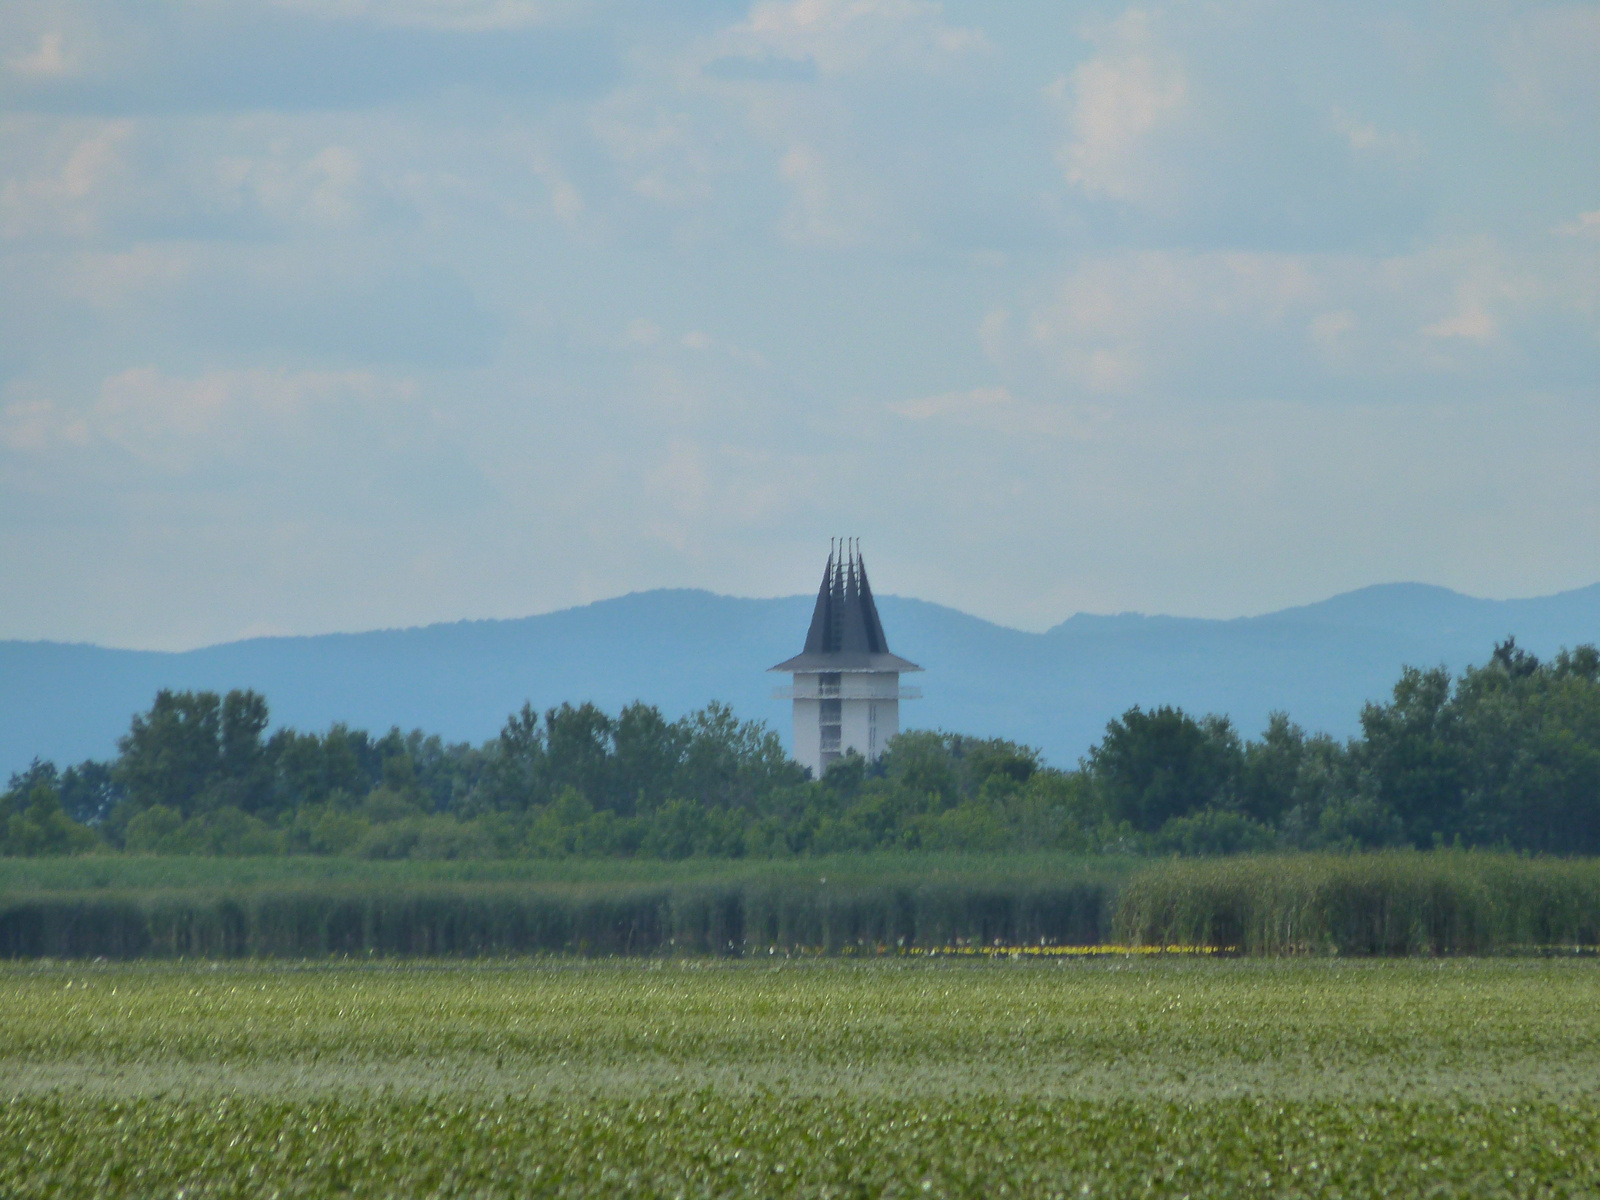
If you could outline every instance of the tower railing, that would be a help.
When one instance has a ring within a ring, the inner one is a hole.
[[[883,689],[874,689],[860,692],[843,690],[839,685],[825,685],[816,687],[788,686],[774,688],[771,694],[773,699],[840,699],[889,700],[914,700],[923,698],[922,688],[913,686]]]

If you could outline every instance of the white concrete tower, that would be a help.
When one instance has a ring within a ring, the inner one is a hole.
[[[844,754],[854,751],[869,761],[877,758],[899,729],[899,700],[920,698],[920,689],[900,687],[900,674],[923,670],[917,665],[890,653],[857,545],[852,540],[831,551],[803,652],[769,670],[793,674],[794,686],[777,690],[776,697],[793,699],[794,757],[818,778]]]

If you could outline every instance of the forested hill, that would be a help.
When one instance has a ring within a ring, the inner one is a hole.
[[[148,707],[156,689],[255,689],[271,697],[274,723],[315,730],[341,720],[363,729],[416,728],[475,743],[494,737],[514,708],[593,700],[610,712],[637,698],[658,706],[670,718],[722,699],[743,716],[765,718],[787,737],[786,703],[769,698],[776,679],[764,669],[799,650],[809,618],[811,598],[739,599],[686,589],[635,594],[537,617],[328,636],[255,639],[182,653],[149,653],[50,643],[0,642],[0,779],[37,756],[63,763],[110,757],[132,714]],[[1227,713],[1247,735],[1261,730],[1271,709],[1286,709],[1307,729],[1353,733],[1362,702],[1387,695],[1402,664],[1463,666],[1485,660],[1496,640],[1514,634],[1519,645],[1546,657],[1560,647],[1600,641],[1600,585],[1539,599],[1490,602],[1423,585],[1386,585],[1267,615],[1228,621],[1136,616],[1076,616],[1042,635],[1015,631],[927,602],[889,596],[878,599],[893,650],[925,666],[924,699],[905,705],[903,724],[1010,738],[1040,747],[1049,761],[1070,766],[1128,706],[1171,703],[1193,712]]]

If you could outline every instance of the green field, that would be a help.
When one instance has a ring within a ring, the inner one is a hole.
[[[1578,1196],[1600,1192],[1600,964],[1590,959],[1390,961],[1131,959],[1033,962],[795,961],[669,960],[492,964],[38,964],[0,968],[0,1193],[7,1196],[1026,1195]]]

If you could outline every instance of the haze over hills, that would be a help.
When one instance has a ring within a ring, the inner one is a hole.
[[[132,651],[47,642],[0,641],[0,779],[37,756],[65,763],[111,756],[133,712],[147,708],[157,688],[254,688],[269,697],[274,724],[319,730],[336,720],[380,732],[395,724],[475,742],[490,738],[525,700],[539,707],[591,699],[610,711],[639,698],[673,716],[719,699],[789,735],[788,704],[770,696],[781,680],[764,669],[798,651],[810,617],[811,596],[743,600],[690,589],[637,593],[540,616],[350,634],[252,639],[179,653]],[[1426,584],[1374,586],[1277,613],[1231,620],[1078,615],[1039,635],[1006,628],[939,605],[891,595],[877,598],[892,650],[925,666],[924,699],[903,705],[903,725],[1008,737],[1037,746],[1056,765],[1070,765],[1101,735],[1106,721],[1133,705],[1178,704],[1193,712],[1226,712],[1248,736],[1258,733],[1273,709],[1284,709],[1305,727],[1343,735],[1355,732],[1362,702],[1386,696],[1403,664],[1463,666],[1486,659],[1495,641],[1510,635],[1539,655],[1600,638],[1600,584],[1535,600],[1485,601]]]

